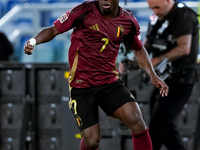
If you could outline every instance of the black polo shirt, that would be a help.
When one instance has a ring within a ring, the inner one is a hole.
[[[177,46],[176,39],[181,36],[189,34],[193,35],[192,36],[191,50],[189,55],[184,56],[172,62],[172,65],[174,69],[178,74],[178,75],[174,80],[179,82],[186,83],[194,83],[196,80],[195,71],[194,67],[196,63],[198,54],[199,28],[198,24],[197,15],[193,10],[184,5],[185,4],[175,2],[175,3],[172,9],[168,15],[162,20],[156,20],[155,16],[151,21],[150,21],[146,37],[147,37],[149,43],[146,45],[150,46],[146,47],[148,52],[152,52],[154,58],[155,57],[161,55],[169,51],[176,46]],[[163,48],[158,48],[159,46]]]

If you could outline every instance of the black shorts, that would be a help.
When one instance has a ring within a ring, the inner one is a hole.
[[[123,83],[120,79],[110,84],[104,85],[99,87],[81,88],[72,88],[71,93],[71,97],[69,102],[69,106],[73,113],[80,131],[81,131],[99,122],[98,111],[98,106],[109,116],[110,116],[120,107],[124,104],[128,102],[136,101],[135,99],[127,87],[125,87]]]

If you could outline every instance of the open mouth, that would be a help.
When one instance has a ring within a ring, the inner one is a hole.
[[[111,4],[107,3],[103,3],[103,8],[107,9],[111,7]]]
[[[103,8],[107,9],[110,8],[110,5],[103,5]]]

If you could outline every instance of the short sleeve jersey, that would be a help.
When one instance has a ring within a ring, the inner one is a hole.
[[[125,10],[119,7],[120,11],[117,17],[113,19],[108,19],[103,16],[99,10],[97,1],[89,1],[81,4],[68,11],[58,18],[54,23],[55,26],[60,33],[63,33],[73,28],[73,32],[71,36],[71,45],[69,49],[69,56],[70,73],[69,82],[71,87],[81,88],[85,88],[95,86],[100,86],[104,84],[108,84],[113,82],[118,79],[118,72],[115,67],[116,62],[119,48],[121,42],[126,38],[133,50],[140,50],[142,47],[142,43],[140,37],[140,29],[138,23],[136,19],[132,14]]]

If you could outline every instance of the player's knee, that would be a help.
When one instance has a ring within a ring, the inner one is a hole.
[[[145,130],[146,129],[146,125],[142,117],[140,119],[140,117],[136,119],[135,119],[130,126],[130,128],[133,134],[134,133],[139,133]]]
[[[93,149],[94,149],[98,148],[100,140],[100,137],[95,137],[97,138],[91,138],[85,139],[85,145],[90,148]]]

